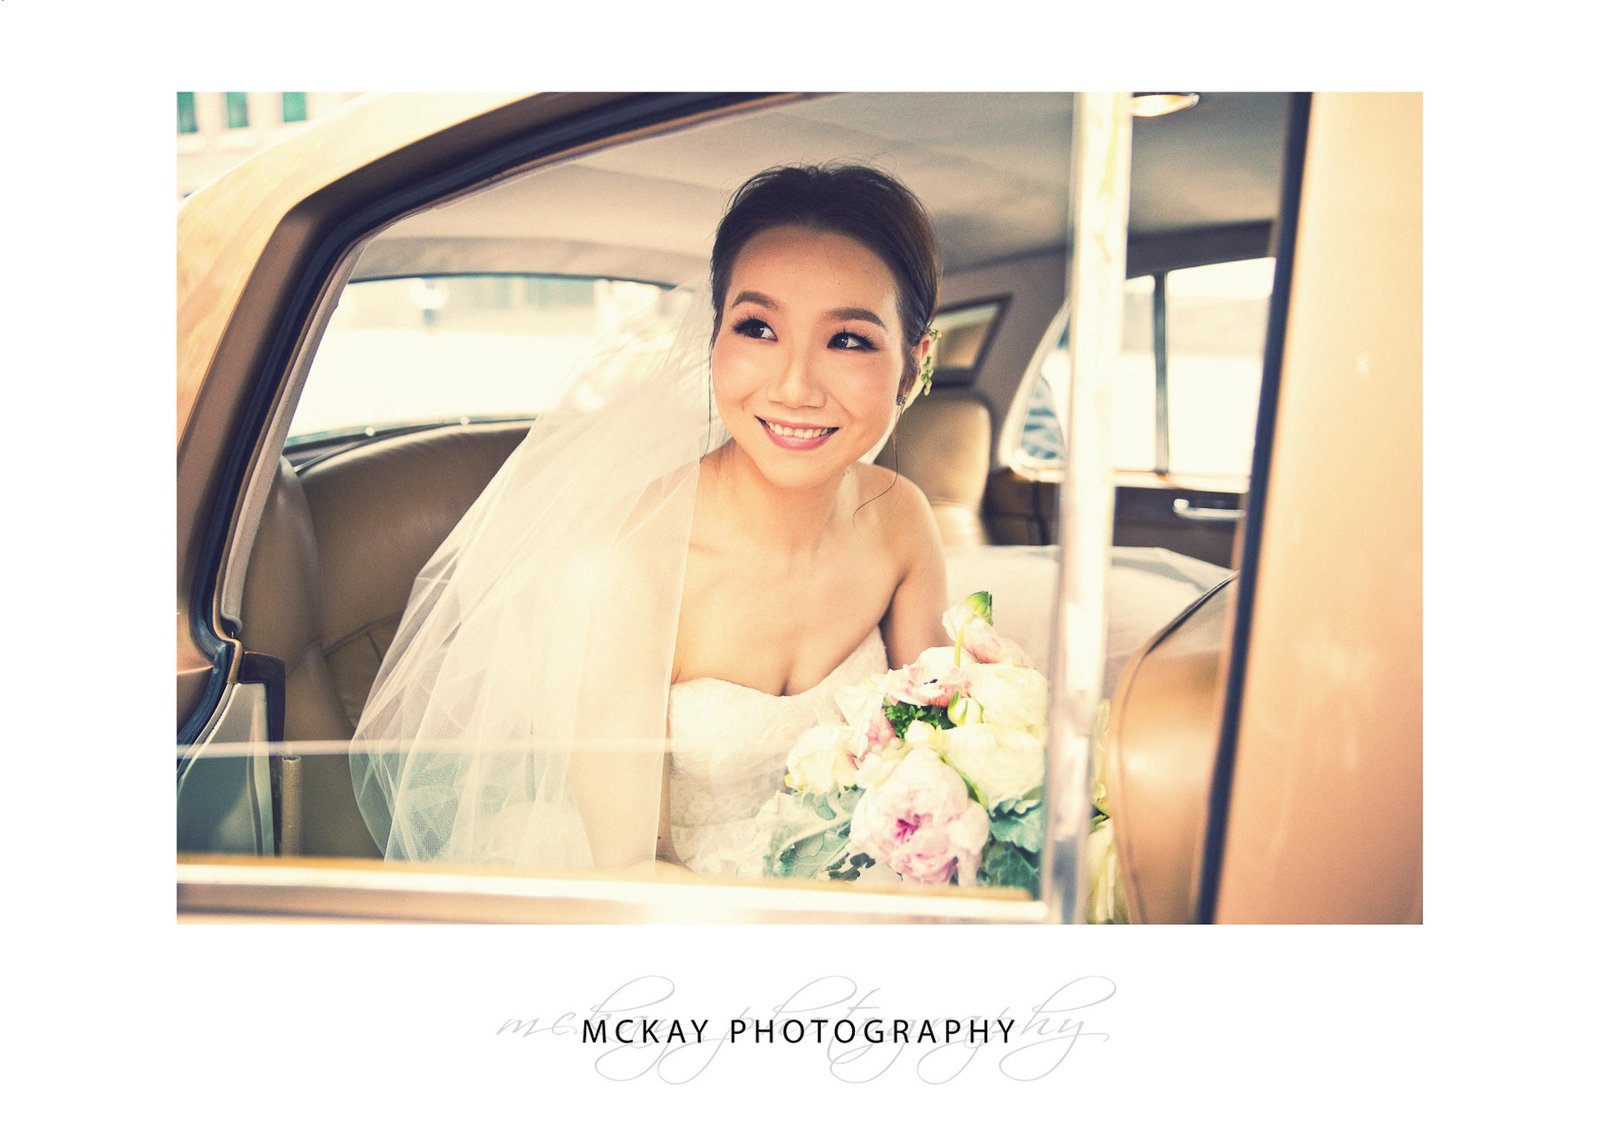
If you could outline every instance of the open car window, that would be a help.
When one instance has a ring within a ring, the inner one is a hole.
[[[390,426],[532,417],[542,410],[575,368],[593,354],[601,333],[634,312],[657,304],[665,291],[655,283],[546,274],[457,274],[352,281],[346,286],[329,321],[289,429],[289,447]]]

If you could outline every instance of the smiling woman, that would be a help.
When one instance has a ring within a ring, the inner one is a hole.
[[[705,367],[690,349],[664,370],[639,366],[630,343],[570,387],[592,405],[597,385],[611,381],[601,408],[558,407],[545,416],[422,573],[356,731],[352,766],[365,819],[386,856],[542,868],[626,867],[654,856],[687,866],[711,875],[761,871],[763,855],[756,814],[782,786],[789,745],[819,722],[840,722],[833,691],[889,664],[910,662],[943,637],[944,567],[931,511],[913,484],[865,464],[905,404],[923,354],[932,295],[918,296],[868,244],[824,228],[829,214],[847,212],[854,230],[870,235],[929,228],[915,197],[881,173],[848,166],[767,171],[735,196],[713,263],[732,300],[718,309],[708,381],[728,437],[697,463],[683,458],[723,433],[705,418]],[[669,752],[664,780],[658,752],[616,746],[615,738],[659,739],[699,741],[693,766]],[[803,182],[810,226],[752,224],[778,204],[794,210],[790,184]],[[726,683],[714,702],[690,701],[683,687],[697,681]],[[925,281],[936,263],[930,240],[917,253]],[[602,454],[612,461],[585,478],[582,466]],[[859,201],[863,184],[880,192],[875,208]],[[900,314],[910,311],[916,333],[907,337]],[[757,743],[734,727],[760,727]]]

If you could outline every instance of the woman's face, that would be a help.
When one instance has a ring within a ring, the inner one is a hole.
[[[847,236],[786,225],[759,233],[745,245],[735,259],[712,354],[713,387],[718,408],[734,440],[767,479],[783,487],[815,486],[839,474],[878,443],[890,426],[906,364],[905,341],[897,313],[895,280],[887,265],[868,248]]]

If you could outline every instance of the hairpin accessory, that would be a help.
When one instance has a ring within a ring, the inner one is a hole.
[[[940,330],[929,325],[924,334],[930,341],[930,346],[919,367],[918,379],[922,395],[928,395],[931,391],[933,380],[935,347],[942,334]]]

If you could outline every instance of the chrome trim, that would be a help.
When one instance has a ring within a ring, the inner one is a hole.
[[[1171,501],[1174,514],[1185,520],[1199,522],[1233,522],[1242,518],[1244,513],[1242,509],[1236,508],[1203,507],[1192,506],[1189,499],[1180,497]]]

